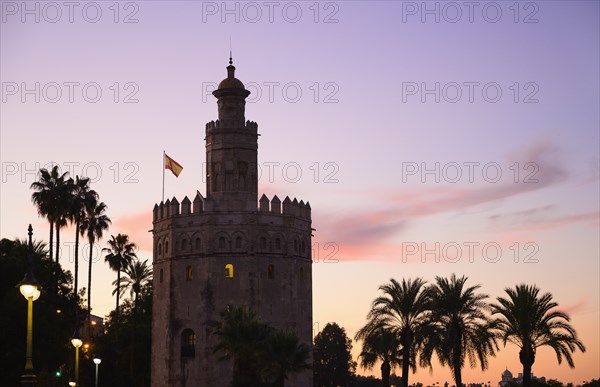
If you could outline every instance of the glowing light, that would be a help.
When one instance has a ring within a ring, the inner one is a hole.
[[[38,295],[37,295],[39,298],[39,291],[37,290],[37,286],[30,284],[23,284],[19,287],[21,294],[26,298],[24,299],[34,298],[37,291]]]

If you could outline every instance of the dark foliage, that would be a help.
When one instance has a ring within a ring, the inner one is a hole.
[[[356,364],[353,360],[350,352],[352,348],[351,340],[347,336],[345,330],[334,323],[328,323],[321,332],[318,333],[314,340],[313,357],[314,383],[314,387],[346,387],[351,385],[356,368]]]
[[[33,273],[42,287],[40,298],[33,303],[33,364],[38,377],[39,385],[52,385],[55,371],[62,367],[63,376],[71,370],[73,358],[73,348],[69,341],[74,331],[76,315],[84,316],[71,289],[72,278],[70,273],[63,271],[59,264],[46,257],[46,245],[40,242],[34,242]],[[0,313],[0,372],[2,376],[2,385],[11,386],[18,385],[25,363],[27,312],[27,302],[16,287],[26,272],[27,243],[23,241],[3,239],[0,242]],[[55,298],[50,292],[54,283],[55,275],[58,293]]]

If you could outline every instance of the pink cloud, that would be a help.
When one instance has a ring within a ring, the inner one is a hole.
[[[506,229],[523,232],[524,231],[530,232],[553,229],[565,227],[575,224],[581,223],[594,227],[600,227],[600,212],[596,211],[585,213],[561,216],[549,217],[544,214],[537,213],[532,210],[531,212],[524,211],[520,213],[494,216],[492,219],[496,221],[501,221],[505,220],[503,228]]]
[[[420,216],[449,211],[460,211],[473,206],[505,199],[514,196],[542,189],[566,181],[567,173],[556,160],[557,148],[548,141],[534,144],[518,153],[522,156],[511,158],[511,163],[519,162],[520,175],[515,183],[512,175],[510,179],[503,179],[496,183],[488,183],[484,185],[473,185],[473,188],[465,189],[458,189],[451,187],[443,187],[431,188],[423,191],[418,195],[412,195],[418,199],[406,202],[406,194],[391,199],[395,202],[411,205],[404,211],[407,215]],[[524,167],[528,163],[529,167]]]
[[[128,235],[130,240],[136,244],[140,250],[143,250],[151,252],[153,244],[152,241],[152,233],[147,231],[152,230],[152,209],[151,209],[120,216],[112,219],[112,224],[110,228],[110,234],[113,235],[120,233]]]
[[[395,260],[402,252],[402,244],[391,244],[385,241],[406,230],[414,220],[446,212],[462,213],[468,208],[484,204],[492,204],[516,196],[543,189],[564,182],[567,177],[567,173],[556,160],[557,148],[547,141],[532,145],[520,152],[519,163],[524,166],[527,161],[535,165],[535,174],[529,177],[535,182],[524,182],[522,177],[516,182],[511,178],[502,180],[497,183],[477,185],[467,188],[457,188],[453,186],[427,186],[417,189],[407,186],[405,191],[390,198],[381,197],[380,202],[389,204],[387,209],[340,214],[315,211],[314,223],[317,229],[316,236],[320,240],[335,241],[340,247],[340,256],[346,259],[374,259]],[[560,227],[570,224],[582,222],[598,225],[598,212],[566,216],[548,219],[545,215],[555,209],[552,204],[506,215],[494,215],[489,218],[495,221],[513,221],[517,219],[527,228],[538,229]],[[524,240],[522,230],[521,237],[513,240]],[[514,230],[509,228],[513,235]]]
[[[561,306],[559,305],[556,309],[567,314],[567,315],[571,316],[584,313],[587,311],[587,298],[583,297],[571,304],[565,306]]]

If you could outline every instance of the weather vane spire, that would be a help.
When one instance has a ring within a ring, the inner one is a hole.
[[[231,35],[230,37],[230,49],[229,64],[231,65],[233,64],[232,57],[232,50]]]

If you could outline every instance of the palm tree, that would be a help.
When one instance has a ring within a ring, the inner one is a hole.
[[[77,296],[78,288],[79,248],[79,237],[80,233],[83,234],[80,228],[82,220],[86,218],[86,208],[95,206],[98,199],[98,195],[95,191],[90,189],[90,182],[89,178],[76,176],[75,180],[69,179],[69,184],[71,188],[70,214],[70,218],[75,224],[75,233],[74,278],[74,295]]]
[[[292,373],[297,373],[311,368],[309,361],[310,357],[310,349],[305,343],[300,343],[298,337],[292,333],[273,329],[268,336],[259,356],[262,371],[262,375],[265,381],[269,381],[272,387],[284,387],[288,375]]]
[[[30,188],[36,191],[32,195],[32,201],[37,207],[39,215],[46,217],[50,225],[49,248],[49,256],[52,261],[53,257],[53,235],[55,223],[58,217],[56,199],[58,188],[68,175],[68,171],[61,175],[59,172],[58,166],[54,166],[50,172],[44,168],[40,169],[39,174],[39,180],[31,184]],[[58,256],[56,261],[58,264]]]
[[[499,315],[495,322],[498,335],[506,346],[507,340],[520,347],[519,358],[523,366],[523,387],[531,386],[531,370],[534,363],[537,348],[547,345],[554,349],[559,365],[564,357],[571,368],[575,368],[571,354],[578,348],[583,352],[587,349],[578,338],[576,332],[569,323],[570,319],[566,313],[553,309],[559,305],[553,301],[550,293],[539,295],[540,290],[534,285],[530,286],[521,283],[513,289],[505,288],[508,298],[497,297],[498,304],[492,304],[492,313]]]
[[[221,313],[221,319],[216,325],[213,334],[217,336],[217,342],[213,349],[213,353],[220,353],[219,360],[232,360],[233,364],[233,377],[232,386],[244,386],[248,387],[260,385],[260,372],[257,366],[260,348],[264,348],[265,343],[270,333],[271,328],[259,322],[255,314],[249,309],[245,307],[234,307],[228,306],[226,310]]]
[[[381,285],[379,289],[385,293],[374,300],[368,318],[373,324],[381,324],[385,330],[396,333],[402,347],[402,387],[408,387],[409,367],[416,371],[415,359],[420,343],[416,338],[420,336],[429,321],[426,317],[428,304],[424,288],[425,282],[420,278],[413,280],[402,279],[402,283],[390,278],[390,284]]]
[[[127,266],[123,269],[125,276],[113,281],[113,285],[116,286],[112,294],[115,295],[118,291],[119,293],[118,297],[122,296],[128,288],[130,291],[130,297],[134,299],[134,307],[132,313],[130,361],[130,374],[135,375],[135,349],[137,326],[138,298],[142,287],[152,280],[152,268],[147,265],[147,261],[141,262],[136,260],[129,262]]]
[[[88,324],[91,317],[91,296],[93,251],[94,242],[100,240],[103,236],[103,232],[109,228],[111,221],[105,213],[107,207],[105,203],[101,202],[89,201],[85,208],[85,216],[81,221],[80,230],[81,236],[87,236],[89,247],[88,287]]]
[[[382,387],[390,387],[390,376],[391,370],[397,366],[401,367],[403,363],[402,360],[402,347],[398,336],[395,331],[385,327],[381,322],[376,320],[367,322],[367,324],[356,333],[355,340],[363,340],[362,350],[359,356],[361,360],[361,366],[366,369],[372,369],[376,362],[381,360]]]
[[[33,240],[32,244],[32,248],[33,256],[46,257],[48,253],[47,246],[44,241]],[[29,243],[27,239],[15,239],[14,244],[15,248],[20,250],[24,252],[28,252],[29,247]]]
[[[57,263],[59,262],[60,250],[60,233],[61,229],[67,226],[68,221],[72,220],[71,205],[72,200],[73,180],[62,178],[57,181],[54,195],[55,217],[54,221],[56,237],[56,247],[55,254]],[[62,175],[66,177],[69,172],[65,172],[66,173]]]
[[[119,312],[119,303],[121,276],[121,271],[126,267],[131,264],[132,260],[137,257],[135,251],[136,247],[135,243],[130,243],[128,235],[122,234],[118,234],[117,236],[111,235],[111,240],[108,241],[109,248],[103,248],[102,251],[108,253],[105,257],[105,262],[107,262],[112,270],[117,272],[117,277],[116,284],[117,288],[116,295],[116,315],[118,320]]]
[[[129,289],[130,291],[130,296],[134,301],[134,310],[138,309],[137,308],[138,297],[142,287],[152,280],[153,273],[152,268],[147,265],[148,261],[147,260],[143,262],[137,261],[129,262],[127,266],[122,270],[125,276],[117,280],[113,281],[113,285],[116,286],[112,293],[114,296],[118,290],[120,292],[119,296],[122,297],[125,292]]]
[[[431,358],[434,351],[442,365],[448,365],[453,373],[456,386],[462,386],[462,376],[461,372],[467,358],[471,367],[475,366],[478,360],[483,371],[488,367],[488,356],[494,356],[497,348],[495,337],[490,328],[490,321],[485,312],[490,309],[485,300],[487,295],[475,293],[481,286],[464,287],[468,277],[463,276],[459,279],[453,273],[450,280],[437,276],[435,284],[428,287],[425,291],[429,300],[429,317],[430,323],[424,339],[421,364],[431,367]]]

